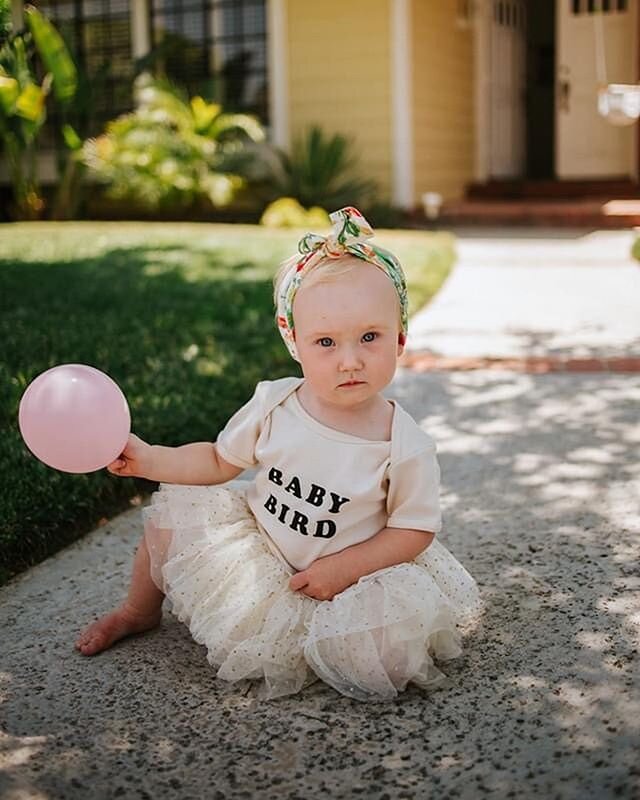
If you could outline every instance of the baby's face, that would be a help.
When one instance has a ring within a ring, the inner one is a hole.
[[[293,306],[296,346],[307,385],[320,401],[342,407],[358,406],[364,403],[387,386],[392,379],[403,348],[399,343],[399,302],[392,281],[379,269],[365,261],[354,269],[327,282],[305,287],[304,282],[295,297]]]

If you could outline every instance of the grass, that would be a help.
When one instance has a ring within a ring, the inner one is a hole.
[[[31,455],[21,439],[17,423],[18,405],[26,386],[42,371],[61,363],[88,363],[106,372],[120,385],[130,404],[133,431],[151,442],[172,445],[201,440],[213,441],[231,414],[250,397],[257,381],[299,373],[283,345],[273,323],[271,278],[280,260],[294,252],[300,232],[266,230],[253,226],[135,223],[26,223],[0,226],[0,418],[1,422],[0,463],[4,489],[0,498],[0,582],[62,548],[156,487],[140,479],[121,480],[104,471],[75,476],[48,468]],[[454,258],[452,238],[446,234],[381,231],[375,240],[396,252],[406,270],[412,311],[426,303],[446,278]]]

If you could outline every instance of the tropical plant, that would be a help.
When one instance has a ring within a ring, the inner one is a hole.
[[[58,174],[59,178],[56,191],[52,202],[51,219],[56,220],[67,220],[75,218],[83,197],[82,180],[86,168],[82,160],[82,140],[74,128],[70,124],[64,123],[61,130],[65,146],[64,152],[57,151]]]
[[[188,206],[204,195],[215,207],[228,203],[250,173],[255,156],[250,144],[264,140],[264,130],[256,119],[248,115],[224,113],[220,105],[207,102],[199,96],[189,99],[183,91],[167,80],[142,73],[134,83],[135,110],[110,122],[104,134],[86,141],[83,147],[83,159],[99,180],[107,185],[107,194],[112,198],[132,200],[151,210],[172,206]]]
[[[46,119],[46,98],[52,90],[56,101],[63,107],[72,102],[77,86],[77,71],[63,39],[51,23],[33,7],[26,7],[25,16],[29,30],[10,37],[0,48],[0,137],[7,159],[14,193],[15,213],[19,218],[32,218],[40,216],[44,207],[37,172],[36,140]],[[34,57],[36,50],[47,71],[40,84],[35,76]]]
[[[96,120],[100,106],[103,102],[112,71],[110,60],[105,56],[102,61],[96,63],[92,58],[90,65],[73,50],[74,40],[70,39],[69,46],[78,67],[78,83],[72,107],[63,109],[59,119],[61,137],[56,139],[56,163],[58,174],[58,180],[56,190],[52,199],[49,216],[55,220],[66,220],[76,218],[86,196],[86,186],[83,179],[87,169],[82,157],[83,140],[97,132]]]
[[[357,158],[353,153],[353,143],[341,134],[325,135],[318,126],[313,126],[303,135],[295,140],[290,154],[280,150],[275,150],[269,189],[274,197],[293,197],[305,208],[316,206],[332,210],[348,205],[366,205],[372,198],[376,189],[374,181],[359,178],[356,173]]]
[[[10,0],[0,0],[0,42],[3,42],[9,35],[11,31],[11,5]]]

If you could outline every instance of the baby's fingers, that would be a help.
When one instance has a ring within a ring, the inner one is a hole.
[[[108,465],[107,466],[107,470],[111,473],[117,475],[121,475],[125,469],[126,465],[125,461],[121,459],[117,459]]]
[[[303,570],[293,575],[290,579],[289,584],[289,588],[293,591],[297,591],[305,586],[309,583],[308,577],[306,571]]]

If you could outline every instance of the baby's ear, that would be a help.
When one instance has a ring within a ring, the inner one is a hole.
[[[402,355],[406,342],[406,336],[407,335],[402,332],[401,331],[398,335],[398,356]]]

